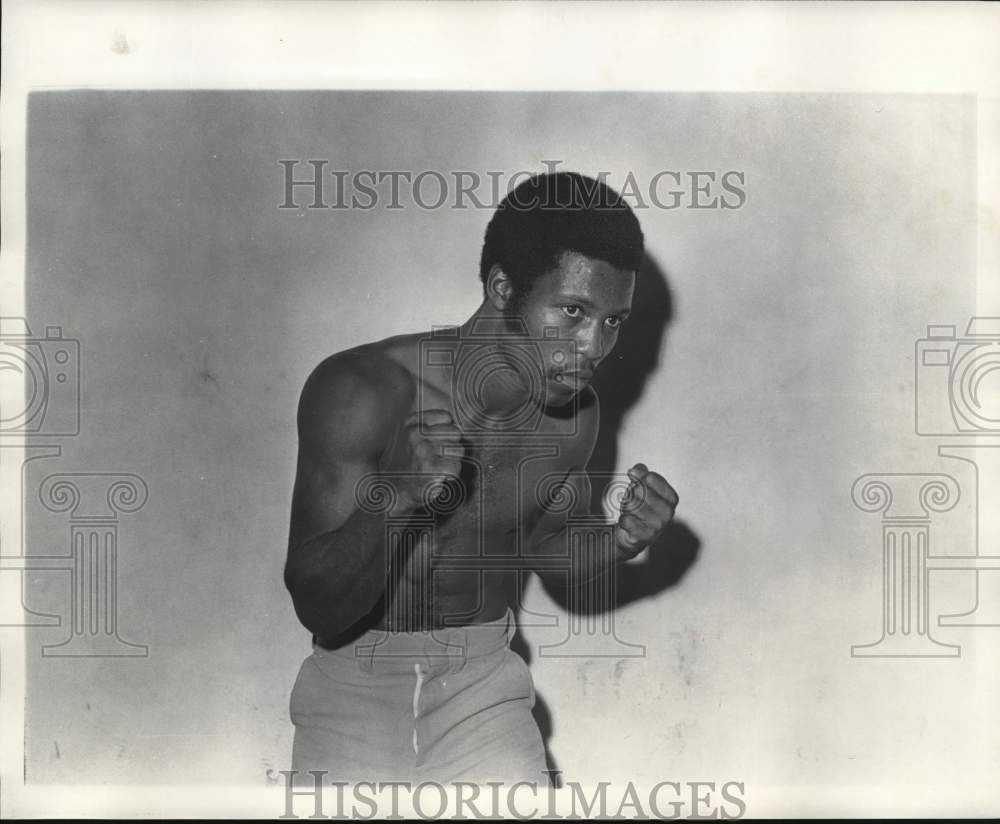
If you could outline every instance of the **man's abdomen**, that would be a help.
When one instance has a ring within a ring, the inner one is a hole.
[[[481,624],[501,618],[506,612],[514,578],[512,570],[483,569],[469,568],[464,558],[461,568],[449,568],[448,558],[434,558],[429,564],[426,558],[415,558],[387,582],[384,614],[376,624],[378,628],[409,632],[458,626]]]

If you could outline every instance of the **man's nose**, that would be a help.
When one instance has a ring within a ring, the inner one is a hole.
[[[578,358],[586,362],[590,365],[594,365],[604,357],[604,342],[599,325],[593,323],[579,333],[577,340],[577,350]]]

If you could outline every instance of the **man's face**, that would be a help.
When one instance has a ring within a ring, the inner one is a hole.
[[[598,365],[610,352],[616,343],[622,322],[629,316],[635,282],[635,272],[616,268],[609,263],[573,252],[562,254],[558,266],[539,277],[528,293],[518,297],[509,313],[521,317],[530,338],[545,338],[545,328],[556,328],[558,340],[573,342],[575,357],[561,363],[546,363],[546,393],[549,405],[563,405],[590,382]]]

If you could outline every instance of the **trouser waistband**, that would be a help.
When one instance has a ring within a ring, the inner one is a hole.
[[[509,607],[506,614],[493,621],[457,627],[448,627],[416,632],[393,632],[382,629],[370,629],[350,643],[340,648],[330,649],[314,644],[314,654],[354,660],[365,670],[396,665],[411,669],[415,663],[424,664],[433,669],[458,665],[469,659],[488,655],[506,646],[516,631],[516,624],[513,612]]]

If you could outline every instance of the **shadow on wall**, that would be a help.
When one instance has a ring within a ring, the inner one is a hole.
[[[664,351],[667,328],[676,317],[676,307],[668,286],[666,274],[648,254],[637,276],[631,317],[623,327],[617,345],[595,374],[594,386],[601,400],[601,428],[588,471],[596,475],[608,475],[615,470],[619,457],[618,442],[623,425],[629,411],[642,397],[647,381],[659,366]],[[697,557],[701,543],[696,534],[681,520],[675,519],[648,551],[644,562],[625,565],[619,569],[616,605],[621,606],[654,595],[678,583]],[[606,485],[594,480],[590,511],[599,512]],[[676,487],[682,487],[680,480],[670,478],[668,468],[652,466],[653,470],[661,472]],[[666,437],[664,429],[649,433],[650,439]],[[665,409],[662,420],[668,421],[670,416]]]
[[[593,384],[601,400],[601,428],[588,471],[598,477],[611,474],[617,466],[619,436],[628,411],[642,398],[647,380],[659,366],[667,329],[675,316],[675,309],[665,275],[658,265],[647,255],[636,281],[631,318],[623,328],[615,348],[598,369]],[[613,609],[657,595],[678,583],[696,560],[700,549],[700,538],[682,521],[675,519],[646,553],[644,561],[619,566]],[[533,712],[545,743],[548,766],[558,787],[563,784],[548,744],[554,731],[552,714],[538,693]],[[574,597],[566,590],[546,586],[546,591],[561,607],[577,614],[608,611],[608,605],[594,604],[593,599]],[[607,484],[594,477],[591,512],[599,512]],[[511,647],[530,664],[533,652],[519,632],[511,641]],[[520,606],[522,591],[517,591],[509,602]],[[515,576],[520,578],[517,588],[523,590],[524,576]],[[655,432],[651,437],[662,437],[662,432]]]

